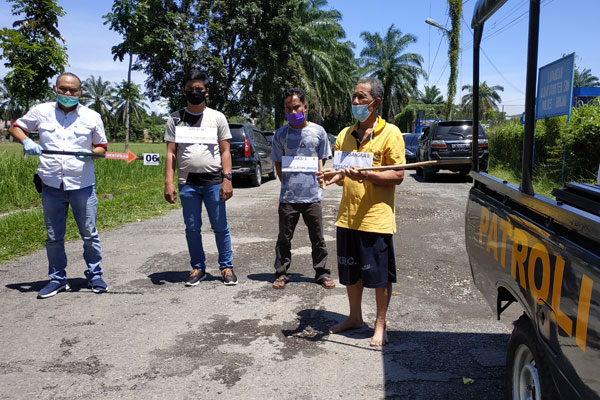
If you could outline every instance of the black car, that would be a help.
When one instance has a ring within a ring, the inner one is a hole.
[[[407,133],[403,135],[405,146],[405,153],[406,163],[412,163],[416,162],[416,155],[418,143],[418,139],[422,135],[418,133]]]
[[[269,143],[271,146],[274,135],[275,132],[273,131],[262,131],[263,134]]]
[[[270,179],[275,178],[276,173],[274,165],[270,157],[271,151],[271,146],[263,134],[255,127],[251,125],[230,123],[229,126],[232,136],[230,144],[230,149],[232,160],[232,172],[235,177],[241,176],[249,178],[252,186],[261,186],[263,174],[267,174]]]
[[[441,169],[446,169],[466,175],[470,172],[471,166],[470,159],[471,161],[472,125],[472,120],[455,120],[453,121],[444,121],[436,122],[426,129],[419,139],[416,155],[417,162],[439,160],[447,162],[442,166],[434,166],[417,168],[417,175],[423,175],[424,181],[430,181],[434,179],[436,173]],[[481,125],[479,125],[479,136],[478,140],[479,152],[479,166],[480,171],[487,172],[489,159],[488,142],[487,137]]]

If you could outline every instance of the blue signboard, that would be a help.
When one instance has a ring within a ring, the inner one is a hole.
[[[536,119],[564,115],[570,115],[571,105],[572,101],[574,64],[575,53],[573,53],[540,68],[539,67],[536,103]]]

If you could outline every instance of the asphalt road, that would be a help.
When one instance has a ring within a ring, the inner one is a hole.
[[[47,267],[45,250],[0,266],[0,399],[61,399],[66,398],[143,399],[337,399],[499,399],[502,393],[506,343],[511,329],[510,322],[498,321],[472,283],[464,243],[464,214],[470,182],[454,174],[442,174],[434,184],[417,181],[413,171],[407,171],[405,182],[396,189],[398,231],[394,238],[399,277],[388,313],[390,344],[382,348],[369,347],[375,313],[374,291],[366,290],[362,303],[366,327],[346,334],[328,335],[328,328],[343,319],[348,311],[346,292],[341,285],[329,291],[314,283],[307,228],[300,222],[293,241],[292,280],[283,291],[272,290],[274,248],[277,232],[278,181],[268,181],[258,188],[237,184],[227,208],[239,285],[227,288],[220,280],[214,236],[208,230],[204,241],[211,277],[195,288],[185,288],[183,282],[190,270],[180,209],[160,218],[132,224],[100,234],[109,293],[95,296],[85,285],[80,240],[67,243],[71,291],[45,300],[36,300],[36,292],[45,284]],[[323,203],[325,233],[333,275],[337,283],[334,221],[342,188],[328,187]]]

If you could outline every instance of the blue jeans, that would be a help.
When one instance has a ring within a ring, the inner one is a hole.
[[[187,185],[179,185],[179,196],[182,204],[184,221],[186,226],[186,237],[190,258],[190,263],[193,269],[205,270],[206,266],[206,259],[202,243],[202,236],[201,231],[202,223],[201,214],[203,201],[208,215],[211,227],[214,232],[218,253],[218,259],[220,271],[226,268],[233,268],[233,253],[231,247],[231,241],[229,229],[227,221],[225,202],[220,200],[220,190],[221,184],[201,186]]]
[[[42,201],[44,218],[47,231],[46,247],[49,264],[49,279],[60,281],[66,280],[67,257],[65,252],[64,241],[69,204],[83,241],[83,257],[88,268],[85,274],[88,279],[103,273],[100,265],[102,258],[102,253],[98,233],[96,228],[97,208],[97,199],[94,185],[75,190],[65,190],[43,185],[42,194]]]

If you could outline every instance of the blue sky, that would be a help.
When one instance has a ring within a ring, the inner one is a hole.
[[[356,44],[355,53],[359,54],[364,44],[359,34],[364,31],[377,32],[383,36],[391,24],[405,33],[410,33],[417,37],[417,42],[409,47],[407,51],[421,54],[424,61],[423,66],[429,73],[428,83],[425,79],[420,79],[420,87],[426,84],[439,86],[445,96],[449,69],[447,59],[447,41],[441,30],[424,23],[428,16],[449,29],[446,0],[329,0],[328,8],[335,8],[343,14],[341,23],[347,34],[347,38]],[[511,115],[523,111],[527,31],[527,12],[529,0],[509,0],[486,24],[482,46],[489,59],[482,54],[481,81],[485,80],[490,85],[502,85],[505,91],[500,93],[505,111]],[[59,29],[66,40],[70,65],[68,69],[84,79],[91,75],[115,82],[126,79],[127,64],[113,61],[110,47],[120,42],[120,37],[103,25],[102,16],[111,10],[112,0],[83,1],[79,0],[58,1],[67,14],[59,20]],[[571,52],[576,52],[576,64],[583,68],[590,68],[595,76],[600,76],[600,52],[596,41],[599,36],[597,17],[600,13],[600,0],[542,0],[541,12],[539,66],[545,65]],[[461,52],[456,103],[462,95],[460,86],[472,83],[472,37],[470,25],[476,0],[465,0],[463,8],[464,19],[461,29]],[[0,27],[11,26],[15,18],[10,11],[10,2],[0,1]],[[146,77],[140,73],[134,73],[133,80],[142,85]],[[8,71],[1,63],[0,76],[4,76]]]

